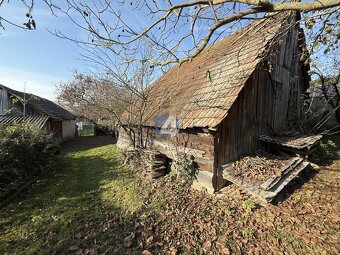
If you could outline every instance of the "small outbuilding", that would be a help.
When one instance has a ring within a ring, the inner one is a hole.
[[[49,132],[53,133],[55,137],[65,140],[74,138],[76,134],[76,127],[75,122],[76,116],[57,104],[47,99],[35,95],[14,90],[10,88],[0,84],[0,123],[6,124],[27,122],[33,124],[35,124],[40,128],[44,129]]]
[[[190,61],[174,66],[149,87],[148,101],[146,106],[144,130],[147,135],[148,146],[157,150],[172,158],[176,155],[181,155],[185,154],[192,158],[198,170],[197,180],[205,186],[216,191],[222,188],[227,180],[223,179],[223,165],[238,159],[242,156],[253,152],[261,148],[260,136],[264,134],[279,134],[288,130],[292,130],[302,115],[300,100],[309,83],[308,68],[300,60],[303,51],[304,35],[298,24],[299,14],[278,14],[256,21],[226,38],[205,49],[196,57]],[[117,146],[123,148],[129,146],[130,140],[123,128],[121,128]]]

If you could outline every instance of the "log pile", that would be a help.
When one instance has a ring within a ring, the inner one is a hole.
[[[166,175],[168,171],[167,166],[168,165],[167,158],[165,155],[157,151],[145,150],[143,156],[143,160],[145,164],[145,168],[148,175],[153,179],[157,179]]]
[[[142,150],[134,149],[127,149],[122,151],[122,157],[123,163],[124,165],[128,164],[139,165],[141,163],[140,160],[142,154],[143,154]]]
[[[126,150],[122,152],[123,160],[124,164],[132,164],[137,169],[141,169],[145,176],[151,179],[157,179],[164,176],[168,173],[169,160],[165,155],[157,151],[152,150],[130,149],[131,150]]]

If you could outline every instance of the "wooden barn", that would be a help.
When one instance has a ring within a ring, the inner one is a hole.
[[[20,92],[0,84],[0,123],[6,124],[26,122],[37,125],[40,128],[53,133],[55,137],[63,139],[63,140],[75,137],[76,133],[76,127],[75,122],[76,116],[60,106],[51,101],[41,97],[27,93]]]
[[[292,129],[297,120],[301,117],[300,99],[308,84],[307,68],[300,62],[300,58],[304,41],[303,33],[297,24],[298,15],[278,15],[257,21],[207,48],[191,61],[173,67],[150,86],[146,111],[145,131],[148,135],[148,145],[172,158],[176,155],[186,154],[192,158],[198,170],[197,180],[205,186],[216,191],[222,188],[225,184],[222,174],[222,166],[237,159],[241,156],[255,151],[262,147],[258,136],[265,134],[277,134]],[[122,128],[118,141],[118,146],[122,148],[129,146],[129,138]]]

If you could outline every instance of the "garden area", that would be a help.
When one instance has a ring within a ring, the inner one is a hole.
[[[277,205],[260,206],[255,199],[234,185],[230,185],[217,194],[211,195],[194,190],[187,185],[175,183],[170,175],[151,184],[149,180],[143,179],[139,172],[122,163],[120,152],[109,136],[100,137],[80,137],[62,145],[60,155],[55,155],[53,166],[49,172],[36,181],[28,191],[21,194],[0,209],[0,254],[265,254],[338,254],[340,236],[338,211],[340,210],[339,195],[340,174],[339,169],[339,150],[334,162],[316,169],[309,168],[304,174],[304,178],[299,178],[284,191],[282,202]]]

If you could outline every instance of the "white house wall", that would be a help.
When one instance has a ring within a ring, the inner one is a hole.
[[[63,120],[62,123],[62,137],[64,140],[71,139],[75,137],[75,120]]]

